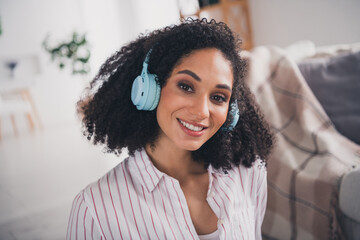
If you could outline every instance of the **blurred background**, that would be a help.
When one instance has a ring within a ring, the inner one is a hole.
[[[227,22],[243,39],[243,48],[249,50],[256,46],[265,45],[273,45],[285,47],[297,41],[307,39],[319,46],[360,42],[360,0],[311,0],[297,1],[275,0],[220,0],[216,1],[176,0],[0,0],[0,239],[64,239],[72,201],[76,194],[89,183],[96,180],[121,161],[127,154],[118,157],[103,153],[102,148],[93,146],[82,136],[80,122],[76,115],[75,106],[84,89],[107,57],[140,34],[172,24],[180,23],[180,17],[208,17]]]

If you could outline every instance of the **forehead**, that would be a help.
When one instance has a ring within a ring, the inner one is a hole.
[[[204,49],[196,50],[185,56],[181,58],[172,71],[171,76],[183,70],[189,70],[195,73],[203,80],[212,79],[216,79],[221,82],[226,83],[232,86],[233,78],[233,74],[232,65],[230,61],[224,57],[224,54],[219,50],[215,48],[208,48]]]

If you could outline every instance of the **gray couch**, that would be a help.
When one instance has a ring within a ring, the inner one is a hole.
[[[355,143],[360,145],[360,49],[352,51],[333,51],[333,54],[318,54],[317,57],[307,58],[298,62],[299,69],[316,97],[319,101],[333,123],[335,127],[341,134]],[[360,168],[354,166],[353,170],[342,176],[339,182],[339,212],[338,216],[344,235],[347,239],[360,239]]]

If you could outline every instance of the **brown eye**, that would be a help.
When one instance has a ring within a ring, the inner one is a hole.
[[[178,83],[178,87],[182,90],[186,92],[193,92],[193,91],[192,87],[187,84],[183,83]]]
[[[226,102],[226,98],[223,96],[219,95],[215,95],[211,97],[211,99],[219,103],[221,103]]]

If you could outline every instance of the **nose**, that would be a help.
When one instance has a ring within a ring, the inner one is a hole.
[[[191,114],[195,116],[197,120],[202,120],[208,118],[210,115],[209,103],[207,98],[203,97],[204,98],[199,98],[195,100],[191,109]]]

